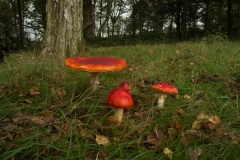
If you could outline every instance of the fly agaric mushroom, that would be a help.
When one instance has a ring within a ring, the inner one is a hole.
[[[151,88],[154,90],[156,90],[160,92],[159,97],[158,95],[158,100],[157,104],[160,109],[163,109],[164,107],[164,102],[167,96],[167,94],[178,94],[178,91],[176,87],[171,84],[170,84],[166,82],[157,82],[153,84]]]
[[[90,86],[94,89],[96,89],[99,85],[99,72],[106,72],[110,71],[119,70],[123,69],[126,65],[126,61],[124,59],[118,58],[109,57],[105,56],[99,57],[89,57],[85,56],[87,57],[71,57],[66,59],[65,62],[66,66],[73,69],[78,70],[89,72],[91,72],[90,82]]]
[[[125,81],[121,83],[119,87],[124,89],[128,91],[131,91],[132,89],[129,82]]]
[[[119,124],[122,122],[123,114],[123,109],[128,108],[130,108],[133,104],[133,99],[130,93],[126,90],[122,88],[117,88],[110,92],[110,93],[107,100],[107,104],[110,106],[115,108],[114,116]]]

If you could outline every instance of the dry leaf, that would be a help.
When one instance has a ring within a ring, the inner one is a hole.
[[[30,119],[34,124],[43,125],[47,123],[44,119],[43,116],[34,116],[31,118]]]
[[[162,131],[160,130],[155,130],[155,132],[150,132],[147,136],[146,141],[143,143],[153,144],[151,145],[160,146],[162,143],[164,135]]]
[[[214,124],[220,124],[220,118],[217,116],[210,116],[208,119],[208,121]]]
[[[197,130],[201,129],[203,126],[203,122],[198,120],[195,120],[192,125],[192,129]]]
[[[96,160],[108,160],[105,154],[101,151],[100,151],[97,153]]]
[[[28,99],[24,100],[24,102],[28,104],[32,104],[32,101]]]
[[[61,101],[63,100],[66,95],[66,90],[62,88],[60,88],[57,93],[57,94]]]
[[[170,158],[168,159],[172,159],[173,153],[169,148],[164,148],[163,153],[164,151],[164,155],[165,154]]]
[[[107,119],[108,124],[109,123],[113,123],[115,124],[119,123],[115,117],[113,116],[109,116]]]
[[[92,133],[88,130],[90,129],[84,128],[82,130],[81,128],[80,134],[81,136],[87,138],[91,138],[92,137]]]
[[[209,115],[208,115],[204,113],[200,113],[197,117],[198,120],[204,120],[209,118]]]
[[[176,119],[174,119],[173,124],[173,128],[177,128],[175,129],[180,132],[182,129],[182,124]]]
[[[174,128],[167,128],[167,131],[168,137],[170,140],[174,140],[177,134],[177,130]]]
[[[186,130],[185,133],[182,133],[181,143],[185,146],[192,142],[193,139],[195,138],[202,137],[203,136],[201,132],[200,131],[191,129],[192,130]]]
[[[216,138],[223,137],[221,136],[227,135],[227,133],[224,129],[220,128],[217,128],[213,134],[211,135],[209,141],[210,139],[210,141],[215,139]]]
[[[208,130],[209,129],[212,130],[217,128],[216,124],[210,122],[206,122],[206,126]]]
[[[38,88],[34,87],[29,90],[30,95],[40,95],[40,92]]]
[[[190,66],[194,66],[196,64],[194,62],[190,62],[189,64]]]
[[[180,115],[184,114],[184,110],[181,108],[176,112]]]
[[[187,148],[186,156],[186,160],[198,160],[198,156],[202,153],[202,150],[199,148],[195,149],[189,148],[188,150]]]
[[[102,135],[96,135],[96,141],[98,145],[101,145],[106,146],[110,144],[110,142],[108,138]]]
[[[183,98],[187,100],[189,100],[191,97],[188,95],[184,95]]]
[[[3,130],[11,132],[12,131],[17,127],[17,125],[9,124],[6,126],[2,127]]]
[[[142,112],[135,112],[135,115],[140,118],[143,118],[144,113]]]

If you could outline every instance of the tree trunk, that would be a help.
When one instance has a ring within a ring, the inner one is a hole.
[[[106,11],[105,20],[102,22],[101,20],[100,26],[98,30],[98,31],[97,35],[100,37],[101,37],[102,31],[106,23],[108,23],[109,19],[109,17],[111,14],[112,2],[111,1],[107,1]]]
[[[187,0],[184,0],[183,3],[183,8],[181,20],[181,40],[186,40],[186,35],[187,23],[186,25],[187,21],[187,15],[188,9],[187,4]]]
[[[227,32],[228,38],[231,38],[232,26],[232,0],[228,0],[227,3]]]
[[[238,15],[237,28],[237,37],[240,37],[240,2],[239,0],[238,7]]]
[[[205,0],[205,6],[206,4],[204,19],[204,28],[205,32],[209,32],[209,4],[210,6],[209,2],[210,4],[209,0]]]
[[[19,42],[18,42],[20,49],[23,49],[24,47],[24,31],[23,22],[22,5],[23,1],[22,3],[21,0],[16,1],[18,2],[18,17],[19,31]]]
[[[83,31],[84,37],[91,38],[93,38],[93,27],[94,23],[93,18],[93,9],[92,0],[84,0],[83,5]]]
[[[47,0],[46,9],[47,16],[46,19],[46,29],[43,42],[41,53],[42,56],[57,56],[61,58],[64,58],[75,55],[75,54],[86,50],[85,44],[83,36],[83,9],[82,11],[83,4],[83,0],[76,0],[72,1],[64,0],[59,1],[51,0]]]
[[[179,39],[181,39],[181,10],[182,6],[181,8],[180,0],[178,0],[176,6],[177,4],[176,9],[177,10],[175,16],[176,28]]]

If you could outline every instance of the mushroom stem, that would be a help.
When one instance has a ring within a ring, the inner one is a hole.
[[[90,81],[90,85],[93,89],[97,89],[99,85],[99,72],[92,72],[91,74]]]
[[[161,93],[158,98],[158,100],[157,104],[158,108],[163,109],[164,107],[164,102],[167,96],[167,94]]]
[[[114,116],[119,124],[122,122],[123,114],[123,108],[115,108],[114,112]]]

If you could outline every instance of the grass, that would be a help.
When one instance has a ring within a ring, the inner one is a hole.
[[[240,82],[240,56],[239,43],[226,41],[213,43],[199,42],[189,42],[170,44],[162,44],[106,47],[90,47],[89,52],[81,55],[122,57],[127,60],[127,67],[120,71],[101,73],[100,78],[101,87],[93,91],[89,88],[89,73],[72,70],[64,66],[62,62],[57,60],[40,58],[31,53],[13,54],[5,59],[4,63],[0,64],[0,130],[0,159],[116,159],[146,160],[169,159],[169,155],[163,153],[166,148],[172,150],[172,159],[192,159],[196,158],[203,159],[240,159],[240,111],[239,104]],[[111,108],[107,106],[106,101],[109,92],[118,86],[122,81],[129,81],[133,88],[132,94],[134,99],[134,106],[124,112],[124,123],[118,126],[107,118],[114,114]],[[156,81],[166,81],[175,85],[179,90],[179,96],[168,96],[165,103],[165,109],[161,110],[157,109],[155,92],[150,89],[151,84]],[[208,119],[203,120],[199,129],[191,129],[200,113],[218,117],[222,121],[211,128]],[[95,139],[100,136],[100,141]],[[188,133],[194,130],[196,133]]]

